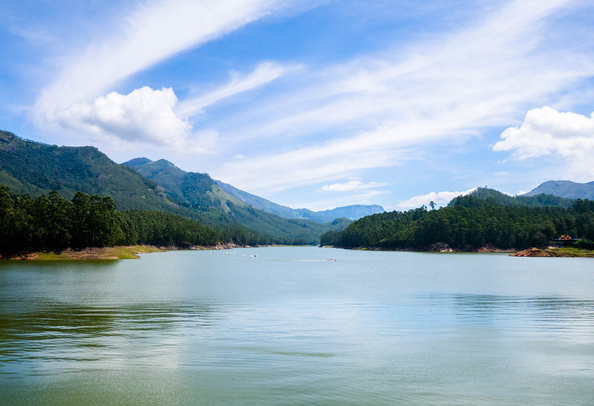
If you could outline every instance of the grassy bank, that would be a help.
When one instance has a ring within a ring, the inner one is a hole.
[[[2,259],[19,260],[107,260],[130,259],[139,259],[138,254],[158,252],[163,252],[165,250],[150,246],[134,245],[136,246],[96,247],[80,249],[73,249],[69,248],[62,251],[47,251],[26,253],[9,258]]]

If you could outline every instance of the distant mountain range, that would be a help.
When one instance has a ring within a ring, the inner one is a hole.
[[[244,202],[252,206],[270,213],[286,218],[297,218],[306,219],[322,223],[333,221],[334,219],[343,217],[352,220],[356,220],[365,216],[378,213],[382,213],[385,211],[383,207],[378,205],[354,205],[339,207],[334,209],[316,212],[308,209],[295,209],[275,203],[260,197],[238,189],[230,185],[220,181],[215,181],[221,188],[231,195]]]
[[[290,242],[292,240],[310,243],[317,243],[320,235],[327,230],[337,230],[345,227],[352,221],[345,218],[331,218],[325,223],[311,221],[307,219],[285,218],[260,209],[249,204],[229,193],[224,189],[207,174],[184,171],[165,159],[154,161],[144,158],[136,158],[122,164],[132,168],[148,179],[157,183],[174,202],[195,212],[203,213],[208,209],[207,215],[223,220],[230,220],[247,228],[272,237]],[[229,185],[225,185],[238,192],[245,193]]]
[[[580,183],[563,180],[558,181],[548,181],[543,183],[533,190],[523,195],[524,196],[534,196],[540,194],[547,194],[570,199],[585,199],[594,200],[594,182],[584,183]]]

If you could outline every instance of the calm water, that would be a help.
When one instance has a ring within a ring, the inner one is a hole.
[[[362,252],[313,248],[262,248],[209,252],[174,252],[144,255],[141,260],[105,262],[0,263],[0,405],[26,405],[303,404],[334,405],[594,405],[594,259],[519,258],[490,254],[430,254],[395,252]]]

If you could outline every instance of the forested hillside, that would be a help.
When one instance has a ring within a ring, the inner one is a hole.
[[[317,244],[321,234],[329,230],[341,230],[351,222],[343,218],[325,225],[310,221],[285,219],[253,208],[223,191],[207,174],[185,172],[164,160],[153,162],[147,159],[132,160],[126,165],[117,164],[94,147],[61,147],[22,140],[12,133],[0,131],[0,183],[9,187],[14,193],[30,195],[34,198],[54,190],[67,199],[72,199],[78,191],[90,195],[111,196],[119,210],[149,210],[177,214],[219,230],[233,230],[255,235],[267,235],[269,243],[290,244]],[[142,174],[134,169],[142,170]]]
[[[161,212],[136,210],[119,212],[112,197],[91,196],[78,191],[71,200],[63,198],[58,192],[52,191],[48,196],[41,195],[34,199],[26,195],[11,194],[8,188],[0,185],[0,255],[7,256],[15,253],[31,250],[95,247],[144,244],[164,246],[187,247],[194,245],[212,246],[221,242],[253,245],[271,243],[270,237],[261,235],[237,226],[215,230],[199,223],[175,214]]]
[[[546,245],[551,238],[564,234],[594,240],[594,201],[576,200],[571,208],[553,207],[535,207],[511,205],[501,205],[489,200],[480,199],[474,196],[464,196],[456,199],[452,206],[434,210],[428,210],[424,207],[404,212],[392,212],[372,215],[358,220],[341,232],[328,232],[321,237],[321,244],[350,248],[355,247],[371,247],[401,249],[424,249],[433,244],[444,243],[456,249],[467,249],[483,247],[489,244],[501,249],[522,249],[532,246]]]
[[[490,201],[499,205],[510,206],[549,207],[563,207],[567,208],[572,207],[574,200],[551,195],[543,194],[528,196],[526,195],[512,196],[505,194],[493,189],[485,188],[479,188],[469,195],[478,199]],[[459,198],[454,198],[449,204],[449,206],[454,206]]]
[[[57,191],[66,198],[71,199],[79,191],[89,194],[110,195],[121,210],[135,209],[143,209],[176,212],[175,204],[168,199],[160,187],[129,168],[115,163],[95,147],[60,147],[21,140],[12,133],[0,131],[0,183],[9,187],[14,193],[25,193],[35,197],[53,190]]]

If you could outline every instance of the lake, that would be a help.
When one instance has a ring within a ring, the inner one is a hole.
[[[353,251],[317,248],[261,248],[224,251],[179,251],[142,255],[141,260],[72,262],[0,262],[0,404],[5,405],[284,405],[307,404],[328,405],[592,405],[594,401],[594,260],[585,258],[516,258],[501,254],[447,254]]]

